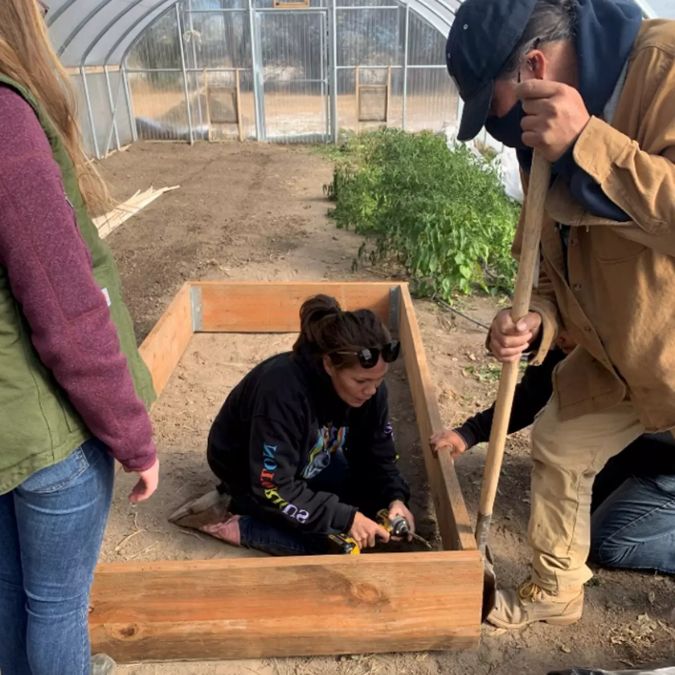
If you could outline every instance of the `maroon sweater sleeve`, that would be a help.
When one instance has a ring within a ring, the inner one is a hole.
[[[154,463],[156,454],[149,417],[135,390],[104,295],[93,277],[91,257],[77,227],[73,210],[66,199],[60,170],[53,158],[49,143],[32,109],[17,93],[0,86],[0,265],[6,269],[13,295],[19,303],[30,327],[32,342],[42,362],[53,374],[93,435],[103,441],[127,470],[145,470]]]

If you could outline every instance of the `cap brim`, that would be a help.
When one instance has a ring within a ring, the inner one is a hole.
[[[469,100],[465,101],[457,139],[461,141],[467,141],[473,139],[479,132],[487,119],[494,91],[494,81],[490,80],[473,96]]]

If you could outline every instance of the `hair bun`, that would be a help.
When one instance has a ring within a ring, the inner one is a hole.
[[[333,316],[337,317],[341,312],[341,307],[335,298],[324,294],[319,294],[306,300],[302,305],[300,311],[301,338],[305,343],[316,344],[317,338],[316,332],[317,324],[327,317]]]

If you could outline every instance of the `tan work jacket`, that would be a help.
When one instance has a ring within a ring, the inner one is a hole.
[[[574,145],[574,161],[597,181],[606,195],[633,219],[623,223],[594,217],[574,200],[562,180],[554,182],[547,197],[541,247],[542,258],[539,285],[534,294],[531,308],[543,314],[544,326],[541,346],[536,356],[537,361],[548,351],[559,327],[567,330],[579,346],[558,368],[553,379],[563,420],[609,408],[628,397],[633,403],[646,430],[654,431],[675,428],[675,21],[644,21],[628,64],[625,82],[611,124],[593,116]],[[566,275],[564,251],[556,223],[570,225]]]

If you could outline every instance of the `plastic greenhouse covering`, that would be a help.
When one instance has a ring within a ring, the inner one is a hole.
[[[139,138],[194,141],[201,140],[251,139],[284,142],[336,142],[342,129],[357,131],[386,125],[411,130],[452,131],[457,121],[459,99],[445,67],[445,40],[461,0],[186,0],[48,0],[47,22],[52,43],[69,73],[78,98],[80,120],[88,152],[98,158]],[[653,14],[644,0],[638,0],[647,15]]]

